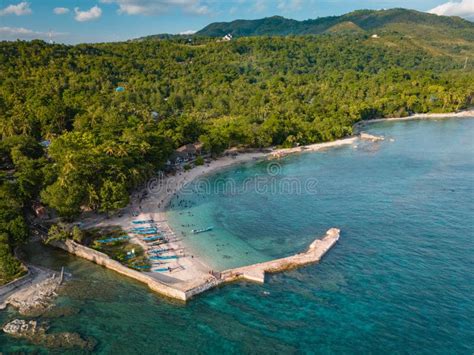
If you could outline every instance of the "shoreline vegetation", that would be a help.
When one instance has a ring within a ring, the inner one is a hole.
[[[234,165],[271,158],[277,158],[297,153],[316,152],[321,150],[353,144],[358,138],[356,135],[339,140],[292,148],[275,149],[268,152],[262,152],[242,153],[233,158],[224,156],[212,161],[208,165],[197,166],[190,170],[182,172],[178,175],[166,177],[162,183],[169,189],[160,193],[151,194],[139,203],[135,198],[128,207],[121,211],[121,217],[103,218],[96,216],[81,220],[85,228],[104,228],[112,226],[121,226],[124,230],[128,228],[132,220],[147,219],[155,221],[157,226],[171,237],[166,245],[169,250],[175,251],[179,259],[174,262],[173,271],[168,273],[160,273],[140,272],[129,268],[111,259],[104,254],[99,257],[96,251],[80,245],[71,241],[55,243],[57,247],[145,283],[154,291],[163,295],[185,301],[195,295],[229,280],[235,280],[242,277],[230,277],[231,271],[214,272],[207,264],[205,260],[186,252],[188,247],[184,238],[178,238],[167,222],[166,207],[170,201],[180,190],[183,186],[200,177],[215,173],[223,169]],[[360,135],[359,129],[369,124],[386,121],[403,121],[423,119],[434,119],[474,117],[474,109],[452,113],[417,114],[405,117],[396,117],[376,119],[357,123],[355,129]],[[244,277],[249,280],[264,282],[263,273],[256,264],[236,269],[253,270],[247,274],[261,275]],[[132,242],[139,244],[146,249],[151,247],[138,238],[132,238]],[[136,216],[132,216],[132,211],[137,209],[138,202],[141,207],[141,213]],[[284,267],[277,269],[280,271],[305,264],[296,263],[288,267]],[[215,275],[225,275],[225,281],[218,279]],[[331,248],[326,248],[325,253]]]

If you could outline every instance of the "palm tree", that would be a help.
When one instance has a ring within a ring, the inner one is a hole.
[[[128,153],[124,145],[117,145],[115,152],[115,156],[119,157],[123,157],[128,156]]]
[[[114,156],[115,148],[115,144],[114,142],[110,142],[110,144],[105,147],[104,150],[105,154],[106,154],[110,156]]]

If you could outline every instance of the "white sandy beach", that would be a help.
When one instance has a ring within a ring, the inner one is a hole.
[[[388,121],[403,121],[431,119],[438,119],[459,118],[474,117],[474,109],[470,109],[462,111],[453,113],[434,113],[416,114],[404,117],[394,117],[375,119],[361,121],[354,125],[354,134],[358,134],[360,128],[364,127],[369,124],[374,123]]]
[[[188,171],[184,171],[175,175],[165,176],[161,181],[162,188],[155,187],[146,189],[148,196],[139,202],[138,197],[134,196],[130,205],[122,211],[122,217],[116,217],[108,219],[92,220],[85,221],[84,227],[102,227],[110,225],[119,225],[125,230],[131,229],[133,220],[154,220],[157,226],[170,239],[165,248],[175,249],[174,251],[163,255],[177,255],[179,258],[163,265],[164,269],[169,266],[173,270],[169,272],[152,272],[146,273],[161,281],[179,288],[187,289],[200,284],[212,277],[209,273],[211,269],[204,261],[191,253],[182,237],[175,234],[167,222],[166,206],[176,193],[186,184],[199,177],[206,175],[235,164],[243,163],[264,158],[266,153],[257,152],[240,155],[234,158],[226,157],[211,161],[209,165],[198,166]],[[148,249],[147,244],[135,237],[134,241]],[[140,213],[133,217],[133,211]]]
[[[84,227],[103,227],[117,224],[125,230],[131,229],[133,220],[154,220],[157,226],[170,239],[165,247],[175,250],[163,255],[178,255],[178,259],[172,260],[161,267],[165,268],[169,266],[173,270],[169,272],[146,272],[151,276],[165,283],[181,289],[188,289],[212,278],[210,274],[211,269],[202,258],[194,256],[182,236],[176,235],[167,222],[166,206],[182,187],[197,178],[214,173],[226,167],[264,159],[285,156],[289,154],[313,152],[340,146],[353,144],[358,137],[352,137],[331,142],[321,143],[300,147],[274,150],[270,152],[262,152],[242,153],[232,157],[223,157],[213,160],[209,164],[196,167],[188,171],[183,171],[174,175],[165,176],[161,179],[161,189],[153,183],[153,187],[147,186],[147,196],[139,202],[139,198],[134,196],[130,205],[122,211],[122,216],[105,219],[92,218],[84,221]],[[147,249],[148,245],[137,238],[131,240]],[[135,217],[132,212],[139,212]]]

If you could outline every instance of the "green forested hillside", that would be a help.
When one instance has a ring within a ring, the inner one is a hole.
[[[404,34],[409,34],[413,32],[413,26],[421,26],[430,27],[441,33],[449,33],[472,40],[474,24],[467,20],[457,17],[440,16],[412,10],[402,9],[389,9],[387,10],[359,10],[343,15],[326,17],[301,21],[293,20],[278,16],[254,20],[237,20],[230,22],[220,22],[212,23],[200,30],[195,34],[204,36],[221,37],[228,33],[238,36],[275,36],[321,34],[342,23],[353,23],[360,29],[367,31],[384,31],[395,25]],[[398,26],[402,24],[410,26]]]
[[[336,139],[351,133],[352,126],[357,120],[419,112],[442,112],[462,109],[472,104],[474,92],[474,74],[472,58],[456,54],[457,42],[447,43],[436,52],[413,38],[391,33],[374,40],[365,34],[337,34],[315,36],[291,37],[250,37],[228,42],[217,42],[213,39],[197,38],[190,42],[181,38],[168,40],[69,46],[40,42],[0,42],[0,132],[1,136],[0,275],[5,281],[19,269],[11,255],[12,247],[25,240],[28,233],[23,216],[34,200],[40,200],[63,216],[74,217],[85,207],[106,212],[122,207],[128,203],[128,192],[161,168],[173,149],[183,144],[200,140],[214,155],[233,145],[260,147],[275,145],[292,146]],[[48,149],[39,144],[44,140],[52,141]],[[115,92],[117,85],[125,88],[124,92]]]

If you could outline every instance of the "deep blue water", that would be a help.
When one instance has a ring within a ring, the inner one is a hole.
[[[244,191],[228,190],[210,194],[196,193],[179,197],[187,200],[188,208],[174,207],[171,218],[175,227],[189,234],[188,223],[200,227],[214,225],[214,232],[185,237],[196,253],[213,258],[212,267],[221,268],[287,255],[305,249],[313,239],[332,227],[341,228],[341,240],[320,264],[269,277],[266,284],[237,283],[213,290],[184,305],[160,298],[140,284],[82,260],[68,256],[58,251],[48,251],[47,258],[31,250],[32,261],[55,268],[65,265],[74,276],[58,300],[59,309],[66,311],[63,316],[50,318],[51,331],[75,331],[98,340],[96,352],[109,354],[136,353],[374,353],[473,354],[474,348],[474,119],[380,123],[370,126],[370,133],[385,135],[388,139],[379,143],[359,142],[351,146],[314,153],[301,154],[277,161],[279,165],[276,176],[268,176],[268,163],[248,164],[232,168],[210,177],[209,184],[231,179],[237,188],[245,182],[251,185]],[[252,185],[258,178],[270,185],[293,179],[303,184],[312,178],[317,181],[316,188],[308,192],[285,193],[279,190],[256,193]],[[0,334],[1,351],[21,351],[42,350],[23,342],[19,342]],[[15,317],[15,312],[0,312],[0,322]]]

